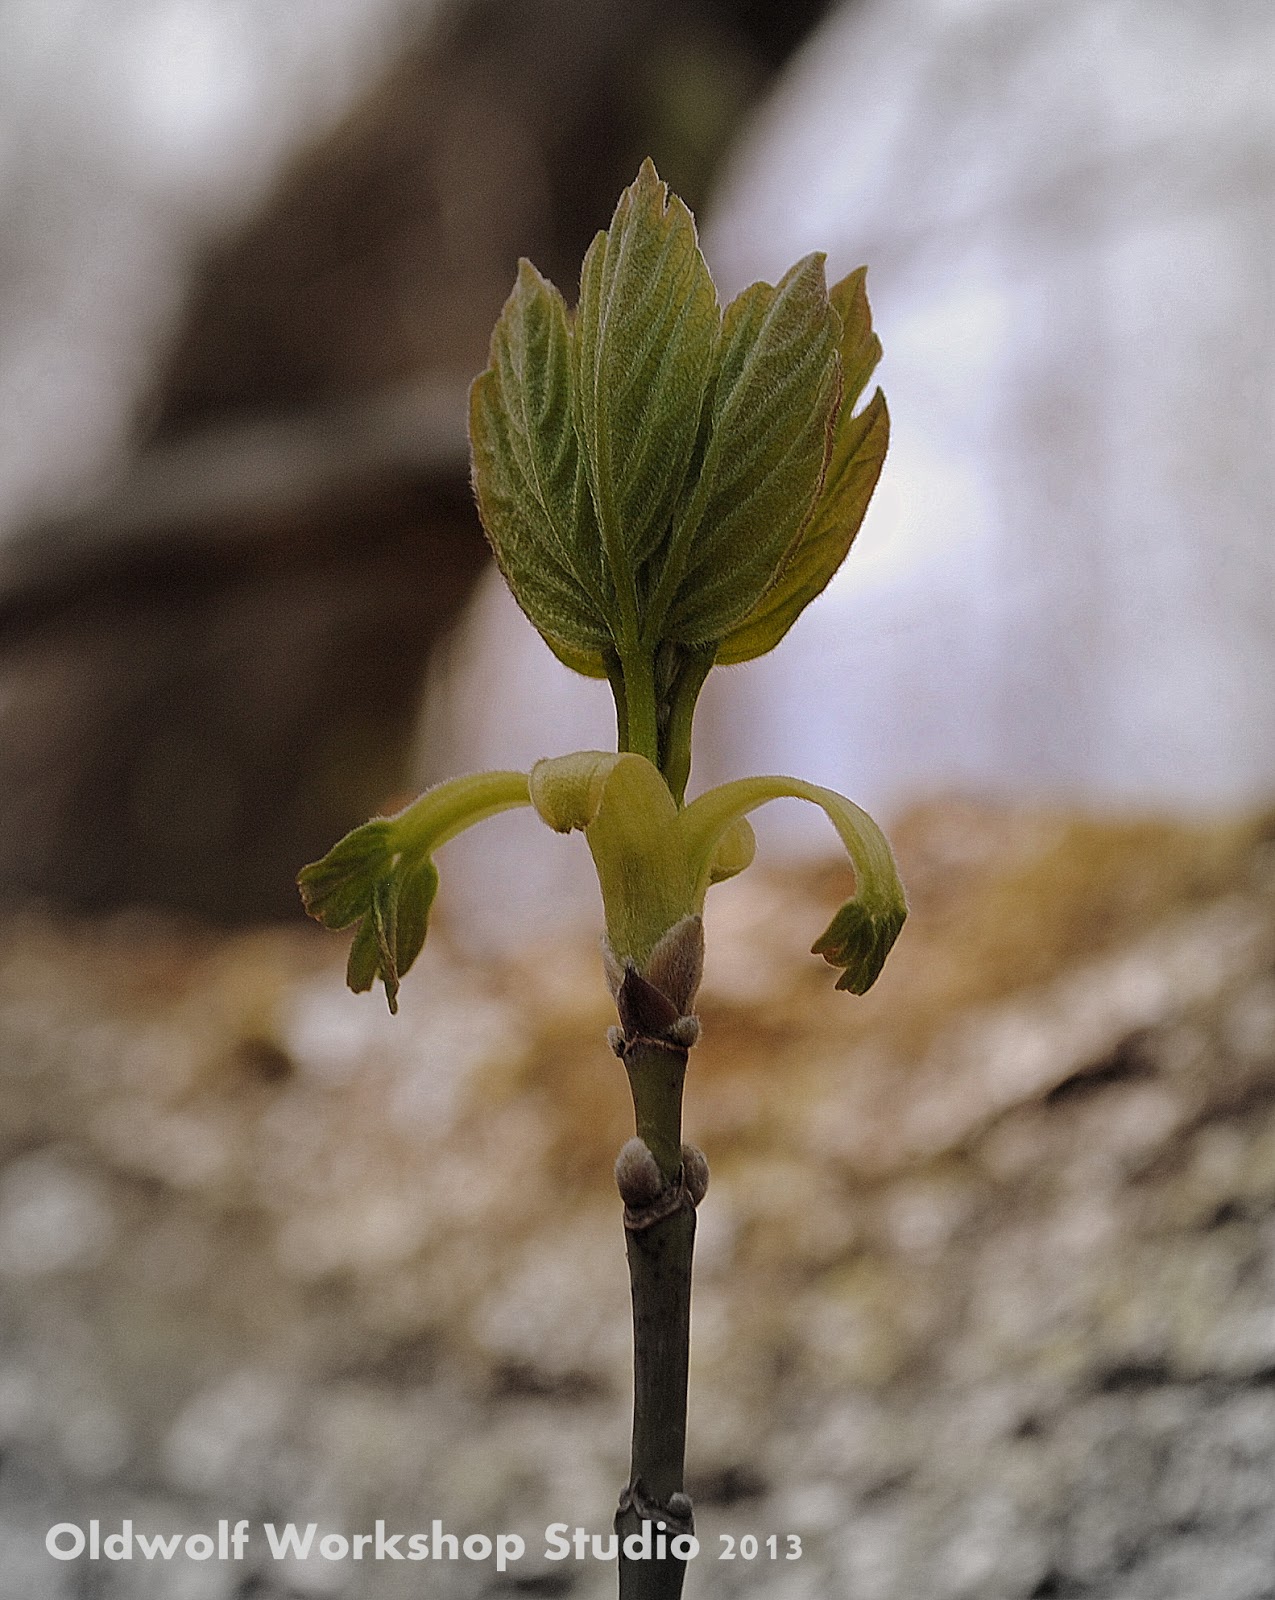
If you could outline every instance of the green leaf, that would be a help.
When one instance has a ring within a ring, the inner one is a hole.
[[[347,963],[346,985],[355,993],[363,993],[371,989],[381,965],[381,955],[373,918],[368,913],[361,922],[352,942]],[[396,1012],[397,980],[395,986],[395,998],[390,1004],[391,1011]]]
[[[882,355],[880,340],[873,330],[870,307],[866,291],[867,266],[861,266],[829,288],[829,299],[840,320],[842,331],[839,347],[842,370],[842,414],[847,417],[857,404]]]
[[[493,334],[489,366],[470,392],[474,488],[487,535],[514,596],[561,662],[586,676],[608,679],[616,700],[618,744],[656,765],[680,804],[690,768],[692,719],[699,691],[713,663],[743,661],[773,647],[835,571],[854,539],[884,457],[889,421],[879,390],[860,413],[853,410],[880,355],[860,270],[827,291],[822,254],[804,257],[775,285],[754,283],[721,314],[689,210],[666,188],[648,159],[586,254],[574,320],[557,291],[525,260]]]
[[[369,918],[375,938],[377,953],[377,970],[382,979],[390,1014],[396,1014],[400,974],[397,961],[396,916],[398,881],[394,875],[377,881],[373,889]]]
[[[618,203],[609,230],[597,235],[584,259],[574,333],[573,390],[576,426],[619,610],[616,638],[623,654],[638,641],[638,569],[664,543],[693,453],[719,335],[720,314],[713,282],[700,252],[690,211],[666,188],[648,159]]]
[[[428,927],[429,915],[438,885],[438,873],[431,859],[427,857],[413,865],[404,867],[398,876],[398,891],[394,948],[397,974],[406,974],[423,947]]]
[[[881,355],[881,344],[872,330],[863,267],[834,286],[829,297],[843,324],[840,348],[843,390],[825,483],[796,545],[776,584],[764,594],[747,617],[728,633],[718,650],[718,662],[731,665],[764,654],[779,643],[802,610],[824,589],[846,557],[861,524],[881,470],[888,444],[889,420],[884,397],[879,388],[862,412],[853,411]]]
[[[851,899],[840,908],[826,930],[812,946],[812,953],[822,955],[829,964],[843,969],[836,985],[838,989],[863,994],[876,980],[901,928],[906,911],[883,915],[857,899]]]
[[[354,939],[347,966],[347,983],[354,992],[368,991],[378,974],[382,979],[390,1011],[396,1014],[399,983],[419,954],[425,940],[429,913],[438,883],[438,875],[430,859],[403,864],[377,881],[373,888],[370,906]]]
[[[301,870],[298,881],[306,912],[329,928],[340,929],[359,922],[347,963],[347,983],[355,993],[367,991],[380,976],[391,1012],[396,1012],[399,983],[422,950],[439,878],[431,856],[440,845],[470,826],[505,809],[529,803],[527,777],[520,773],[495,771],[459,778],[436,786],[391,818],[376,818],[347,834],[326,856]]]
[[[553,653],[563,665],[583,676],[601,679],[607,678],[609,674],[605,656],[601,650],[584,648],[568,644],[564,641],[540,630],[542,637]]]
[[[302,869],[297,879],[306,913],[330,928],[340,930],[359,920],[369,908],[373,884],[388,868],[393,851],[390,841],[391,823],[389,819],[377,818],[353,830],[342,838],[321,860]]]
[[[663,636],[687,644],[706,644],[721,639],[754,605],[773,581],[811,509],[822,482],[839,391],[837,346],[840,327],[825,290],[822,254],[800,260],[775,287],[761,282],[744,291],[726,310],[707,436],[696,485],[680,510],[673,537],[677,585],[665,620],[660,613],[669,585],[666,579],[652,609]]]
[[[574,429],[571,392],[571,338],[562,296],[525,259],[491,339],[490,364],[471,389],[470,428],[473,480],[482,521],[498,563],[518,603],[556,652],[591,662],[610,641],[599,537]]]
[[[906,901],[887,839],[866,812],[836,792],[789,777],[767,776],[739,780],[711,789],[687,806],[678,818],[695,882],[698,909],[717,868],[718,855],[742,817],[773,798],[799,797],[823,808],[851,857],[856,879],[856,896],[844,905],[811,950],[843,970],[836,987],[862,995],[875,981],[907,915]]]

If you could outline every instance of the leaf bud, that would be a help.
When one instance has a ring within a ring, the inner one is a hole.
[[[633,1136],[623,1145],[615,1161],[615,1176],[618,1190],[626,1205],[636,1211],[650,1206],[665,1189],[665,1180],[652,1152],[642,1139]]]
[[[698,1206],[706,1193],[709,1181],[709,1170],[706,1157],[700,1149],[688,1143],[684,1143],[681,1148],[683,1185],[693,1205]]]
[[[699,1019],[693,1015],[687,1015],[679,1018],[667,1031],[667,1038],[669,1042],[687,1051],[698,1042],[701,1030]]]
[[[704,955],[704,938],[702,918],[698,915],[689,915],[681,919],[661,937],[646,962],[643,975],[649,983],[662,992],[677,1009],[679,1016],[687,1012],[701,981]]]
[[[693,1509],[690,1497],[681,1491],[676,1491],[667,1499],[666,1508],[669,1518],[672,1523],[688,1532],[691,1530]]]

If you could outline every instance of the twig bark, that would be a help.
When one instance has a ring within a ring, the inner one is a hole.
[[[686,1560],[671,1548],[676,1537],[693,1532],[692,1505],[683,1488],[689,1355],[691,1279],[697,1205],[707,1186],[707,1164],[699,1151],[681,1142],[681,1105],[689,1044],[694,1040],[697,1025],[681,1013],[698,978],[697,953],[693,981],[669,985],[683,991],[672,997],[627,968],[616,995],[623,1028],[615,1032],[612,1043],[624,1062],[633,1099],[637,1134],[622,1150],[615,1173],[623,1200],[634,1327],[634,1405],[630,1478],[620,1497],[614,1526],[620,1538],[619,1600],[680,1600]]]
[[[696,1213],[687,1199],[671,1215],[640,1230],[627,1228],[627,1247],[633,1308],[634,1340],[634,1408],[630,1480],[621,1496],[614,1525],[621,1539],[619,1590],[621,1600],[679,1600],[686,1563],[668,1551],[668,1542],[693,1528],[691,1502],[683,1491],[689,1349],[691,1272]],[[635,1560],[626,1551],[644,1551]]]

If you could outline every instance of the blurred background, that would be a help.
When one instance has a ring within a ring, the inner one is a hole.
[[[702,700],[694,786],[752,770],[793,771],[848,792],[891,825],[914,910],[873,995],[851,1001],[807,950],[849,881],[799,807],[765,820],[762,866],[716,891],[686,1125],[714,1169],[701,1220],[688,1474],[706,1547],[687,1595],[1263,1600],[1275,1569],[1275,297],[1275,15],[1259,0],[795,0],[286,0],[0,0],[0,1595],[28,1598],[609,1594],[610,1574],[538,1556],[549,1521],[605,1528],[627,1463],[627,1289],[609,1165],[626,1132],[626,1092],[600,1039],[608,1020],[587,854],[518,816],[447,848],[436,927],[396,1020],[342,988],[343,942],[302,924],[293,876],[351,825],[453,772],[611,742],[608,692],[558,668],[496,582],[469,495],[464,398],[522,254],[572,295],[582,253],[646,153],[693,208],[723,297],[822,248],[835,278],[866,260],[894,436],[875,502],[845,569],[774,656],[715,678]],[[248,1562],[58,1563],[42,1547],[51,1522],[132,1517],[141,1531],[202,1530],[222,1517],[525,1533],[520,1568],[367,1566]],[[717,1532],[802,1535],[801,1562],[717,1562]]]

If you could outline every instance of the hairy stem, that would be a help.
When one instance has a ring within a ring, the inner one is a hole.
[[[626,694],[623,668],[619,655],[614,651],[607,651],[604,657],[606,669],[616,708],[617,738],[617,751],[626,751],[629,747],[627,699]]]
[[[654,765],[659,766],[659,731],[653,660],[649,653],[638,645],[621,653],[625,704],[625,749],[642,755]]]
[[[691,766],[691,742],[692,722],[697,698],[715,659],[716,645],[686,652],[668,700],[667,714],[661,733],[661,769],[671,793],[679,806],[683,803]]]

